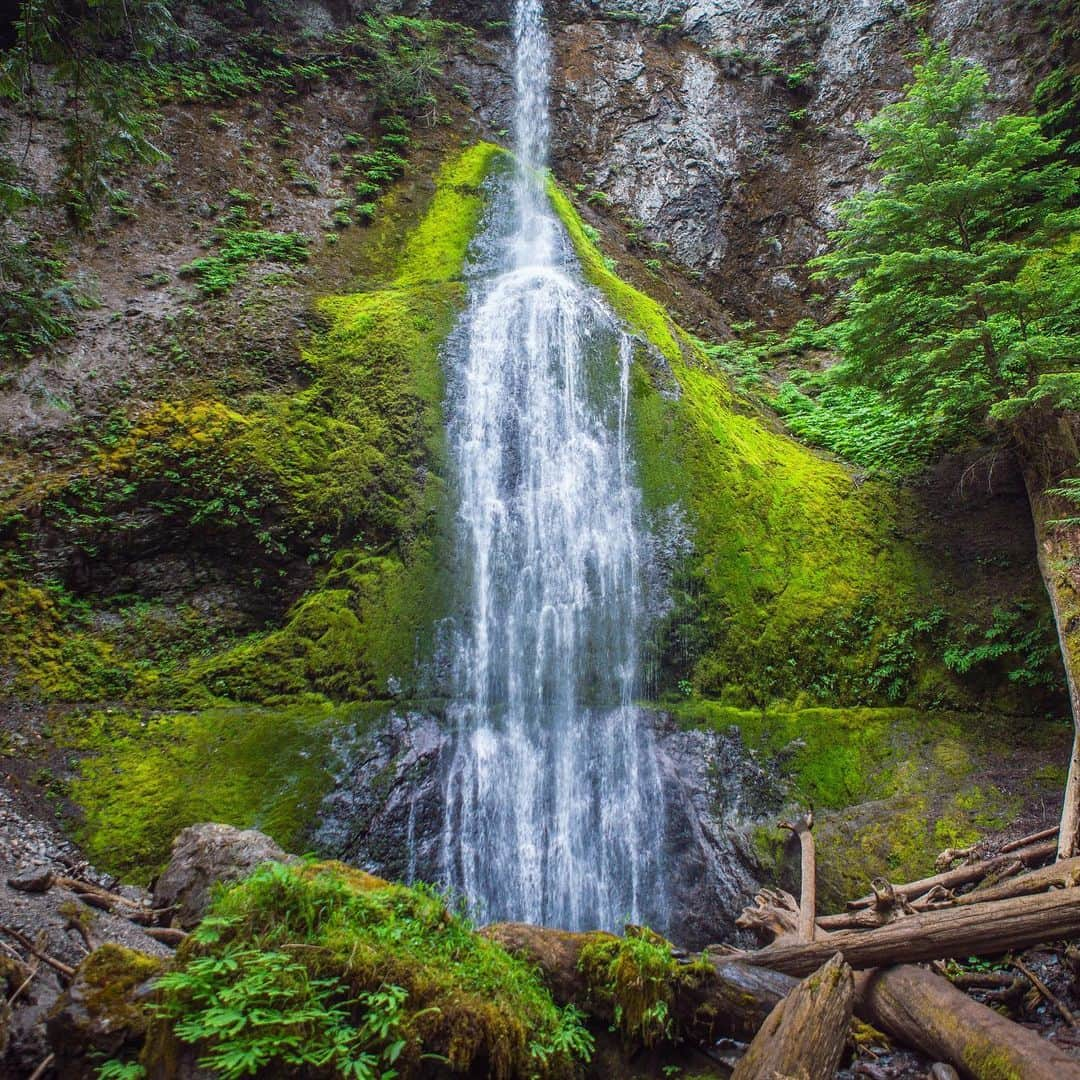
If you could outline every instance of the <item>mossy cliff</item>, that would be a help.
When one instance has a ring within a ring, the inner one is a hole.
[[[500,150],[480,143],[447,156],[430,191],[391,192],[354,255],[365,274],[358,291],[314,300],[320,324],[301,349],[300,388],[215,399],[204,384],[189,398],[157,401],[98,441],[66,472],[16,491],[6,505],[9,538],[47,537],[47,544],[29,544],[30,560],[9,545],[0,590],[1,662],[16,696],[30,702],[108,705],[69,714],[60,736],[65,746],[89,755],[70,793],[86,810],[83,837],[100,864],[140,878],[160,864],[177,827],[209,817],[264,828],[285,844],[298,844],[332,778],[330,748],[334,734],[369,722],[362,709],[335,710],[332,702],[386,702],[415,688],[416,667],[439,610],[439,580],[433,552],[442,517],[443,384],[438,351],[465,303],[462,264],[483,207],[481,187]],[[298,581],[308,586],[282,613],[251,634],[231,632],[199,598],[178,607],[127,593],[109,597],[117,567],[156,547],[181,552],[209,578],[220,565],[258,594],[287,596]],[[69,553],[65,567],[49,562],[51,549]]]
[[[859,483],[845,467],[794,442],[757,404],[736,395],[699,346],[656,302],[621,279],[566,195],[553,183],[549,190],[589,280],[600,289],[639,341],[632,385],[636,459],[647,507],[659,532],[668,527],[674,506],[687,516],[684,554],[668,567],[674,605],[660,629],[658,689],[684,727],[734,734],[772,779],[772,814],[785,802],[817,808],[823,902],[836,902],[861,890],[878,873],[898,879],[927,872],[940,849],[970,843],[986,830],[1007,825],[1026,803],[1056,797],[1068,729],[1045,719],[1063,716],[1060,694],[1022,687],[1027,676],[999,665],[969,666],[962,677],[944,659],[987,618],[986,601],[921,535],[913,496],[883,483]],[[1057,685],[1059,670],[1046,626],[1045,601],[1033,573],[1010,582],[1011,596],[995,595],[994,604],[1032,613],[1025,647],[1039,669],[1030,682]],[[790,876],[790,853],[782,834],[751,819],[735,818],[768,877]],[[1013,775],[1008,763],[1018,744],[1032,751],[1031,775]],[[755,812],[768,815],[769,798]]]
[[[68,466],[5,494],[0,660],[16,695],[28,702],[80,704],[61,724],[64,747],[86,757],[69,793],[85,810],[84,839],[101,865],[140,878],[161,864],[174,829],[206,817],[264,829],[287,846],[299,846],[331,779],[336,741],[364,732],[387,709],[424,691],[418,677],[443,600],[438,554],[444,515],[443,377],[438,352],[466,302],[462,268],[484,207],[483,184],[502,152],[485,142],[447,154],[431,180],[417,172],[384,195],[375,224],[336,249],[357,281],[352,290],[311,300],[319,321],[304,343],[290,384],[231,393],[213,380],[195,380],[98,433]],[[739,733],[745,747],[786,779],[788,798],[817,805],[836,834],[834,879],[823,851],[827,889],[856,874],[922,869],[948,838],[967,838],[1015,809],[1016,800],[970,782],[987,744],[979,715],[990,693],[1023,718],[1046,709],[1050,695],[1026,702],[998,668],[971,680],[949,670],[940,657],[951,634],[978,621],[971,600],[910,527],[910,502],[885,484],[857,484],[849,472],[788,438],[765,411],[736,395],[699,346],[657,303],[621,279],[563,192],[550,190],[588,279],[601,290],[639,342],[631,389],[635,458],[652,527],[671,540],[667,587],[674,601],[658,630],[656,690],[687,726]],[[158,549],[189,559],[210,584],[169,606],[118,579],[122,566]],[[218,614],[223,575],[241,578],[267,609],[234,625]],[[872,827],[851,838],[849,806],[890,798],[903,828]],[[1010,739],[1054,743],[1034,721],[1018,720],[987,752]],[[773,836],[755,834],[758,858],[779,869],[782,853]]]

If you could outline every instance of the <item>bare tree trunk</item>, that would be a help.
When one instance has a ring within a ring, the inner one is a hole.
[[[794,822],[781,822],[780,827],[791,831],[797,836],[800,845],[801,885],[797,932],[800,941],[813,941],[815,936],[816,900],[816,860],[815,843],[812,831],[813,823],[813,814],[810,810],[806,815]]]
[[[842,1057],[852,1018],[855,993],[852,971],[838,954],[799,984],[769,1015],[734,1070],[731,1080],[760,1080],[767,1077],[795,1077],[801,1080],[832,1080]]]
[[[1063,545],[1046,523],[1052,518],[1052,497],[1046,494],[1047,469],[1039,468],[1029,452],[1021,451],[1021,467],[1032,515],[1038,565],[1050,602],[1065,673],[1074,728],[1074,737],[1063,803],[1058,841],[1057,858],[1062,859],[1080,855],[1080,697],[1069,638],[1080,611],[1080,597],[1077,593],[1077,582],[1059,581],[1066,573],[1054,564],[1057,548]],[[1067,606],[1074,610],[1066,611],[1062,591],[1064,585],[1069,585],[1077,600]],[[1073,443],[1070,431],[1067,442]],[[1075,465],[1075,454],[1069,465]]]

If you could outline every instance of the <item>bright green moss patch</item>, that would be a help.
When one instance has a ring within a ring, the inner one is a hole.
[[[339,1075],[381,1075],[392,1067],[403,1078],[426,1075],[432,1060],[442,1060],[447,1072],[503,1078],[570,1078],[580,1076],[593,1044],[574,1008],[558,1009],[535,971],[450,913],[441,898],[424,889],[389,884],[332,862],[297,867],[269,864],[218,896],[207,919],[179,951],[177,970],[160,981],[164,996],[156,1027],[142,1059],[149,1067],[169,1059],[170,1037],[196,1045],[205,1066],[224,1068],[231,1054],[246,1054],[256,1069],[276,1076],[290,1066],[302,1072],[330,1064]],[[230,1008],[230,1024],[221,1027],[214,1022],[223,1006]],[[366,1055],[368,1072],[348,1068]]]
[[[123,696],[133,691],[146,691],[153,685],[153,674],[138,667],[86,627],[82,611],[74,607],[66,592],[38,587],[14,579],[0,580],[0,671],[11,690],[22,698],[58,701],[74,701]]]
[[[436,179],[437,187],[435,197],[423,220],[407,239],[395,284],[402,288],[456,280],[460,278],[466,250],[476,232],[484,206],[482,187],[496,161],[506,153],[494,144],[481,142],[445,164]]]
[[[822,622],[842,620],[865,596],[882,594],[883,623],[923,606],[931,575],[898,536],[891,494],[886,487],[857,488],[848,473],[771,428],[766,419],[735,398],[724,377],[710,371],[707,358],[655,302],[619,280],[606,264],[565,195],[552,184],[551,194],[589,279],[600,288],[626,324],[662,354],[671,372],[664,373],[641,351],[631,387],[636,461],[647,506],[656,513],[676,503],[687,512],[695,551],[673,584],[677,602],[668,631],[681,647],[664,650],[670,656],[686,656],[683,669],[667,672],[669,685],[681,677],[702,693],[725,696],[734,703],[762,705],[789,697],[819,680],[822,700],[843,699],[830,684],[847,651],[809,640],[806,631]]]
[[[1064,753],[1068,733],[1049,725],[1033,726],[1023,719],[990,722],[987,718],[901,708],[834,708],[743,710],[712,702],[692,701],[674,710],[683,725],[736,733],[764,770],[781,784],[787,805],[815,808],[820,900],[827,907],[866,891],[873,877],[882,876],[894,881],[913,880],[931,872],[936,856],[946,847],[963,847],[1012,821],[1023,803],[1023,794],[987,783],[983,772],[986,761],[1007,761],[1015,747],[1059,742]],[[797,882],[797,858],[788,834],[772,826],[758,825],[750,839],[767,877],[794,886]],[[1031,796],[1043,797],[1055,788],[1033,779]]]
[[[683,964],[674,957],[671,944],[647,928],[627,927],[626,936],[621,938],[598,935],[582,949],[577,966],[585,978],[590,998],[610,1010],[615,1024],[627,1043],[636,1046],[651,1047],[663,1042],[675,1043],[680,1039],[673,1007],[680,988],[696,986],[713,977],[714,971],[707,959]]]
[[[331,784],[334,761],[332,739],[344,720],[325,706],[311,705],[278,710],[234,708],[192,713],[141,714],[107,710],[69,719],[62,739],[87,755],[81,765],[81,776],[72,783],[71,795],[85,811],[80,833],[89,857],[100,867],[133,880],[147,881],[167,860],[172,840],[181,828],[208,820],[263,830],[288,849],[304,849],[304,830]]]
[[[587,279],[604,293],[614,310],[632,330],[641,334],[660,351],[670,364],[680,363],[688,340],[672,321],[662,305],[621,280],[605,262],[602,255],[588,235],[584,225],[568,197],[552,179],[548,186],[548,192],[555,209],[567,230]]]

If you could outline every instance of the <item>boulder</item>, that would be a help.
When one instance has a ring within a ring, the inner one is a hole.
[[[146,1035],[149,1018],[142,1004],[140,991],[162,970],[163,960],[114,944],[106,944],[96,950],[83,961],[70,985],[60,996],[46,1022],[46,1035],[55,1059],[56,1074],[67,1078],[95,1077],[101,1061],[137,1053]]]
[[[191,930],[201,920],[209,905],[213,886],[218,883],[240,880],[265,862],[293,862],[296,857],[288,854],[268,836],[255,830],[243,830],[227,825],[207,823],[187,827],[174,839],[170,862],[153,885],[154,908],[172,908],[172,925]]]

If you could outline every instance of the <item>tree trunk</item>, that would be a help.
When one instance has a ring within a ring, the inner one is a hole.
[[[731,1080],[760,1080],[777,1076],[799,1080],[832,1080],[842,1057],[852,1017],[855,993],[852,971],[838,953],[817,971],[802,982],[772,1010],[734,1070]]]
[[[1065,567],[1056,565],[1058,549],[1064,547],[1068,553],[1076,554],[1078,536],[1072,535],[1073,543],[1067,543],[1046,522],[1054,517],[1054,500],[1045,490],[1060,481],[1059,467],[1075,469],[1078,457],[1075,436],[1070,423],[1064,418],[1051,417],[1043,423],[1057,424],[1058,432],[1043,431],[1035,436],[1023,431],[1017,431],[1017,440],[1021,447],[1020,462],[1032,516],[1038,565],[1050,602],[1065,673],[1074,729],[1074,735],[1062,810],[1057,852],[1059,860],[1080,854],[1080,698],[1074,659],[1069,637],[1076,634],[1075,627],[1080,616],[1080,584]],[[1033,451],[1035,447],[1041,452],[1042,462]],[[1066,507],[1064,516],[1073,511]],[[1066,457],[1064,464],[1058,459]]]
[[[1080,934],[1080,888],[1068,888],[1049,893],[954,907],[908,916],[879,928],[864,931],[842,930],[805,944],[781,942],[740,957],[743,962],[766,967],[795,976],[806,976],[839,950],[852,968],[859,969],[975,955],[993,955]]]
[[[857,978],[857,1011],[860,1016],[898,1040],[917,1048],[930,1057],[953,1064],[963,1076],[983,1080],[1079,1080],[1080,1063],[1059,1050],[1054,1044],[967,997],[945,979],[922,968],[903,966],[870,972]]]

